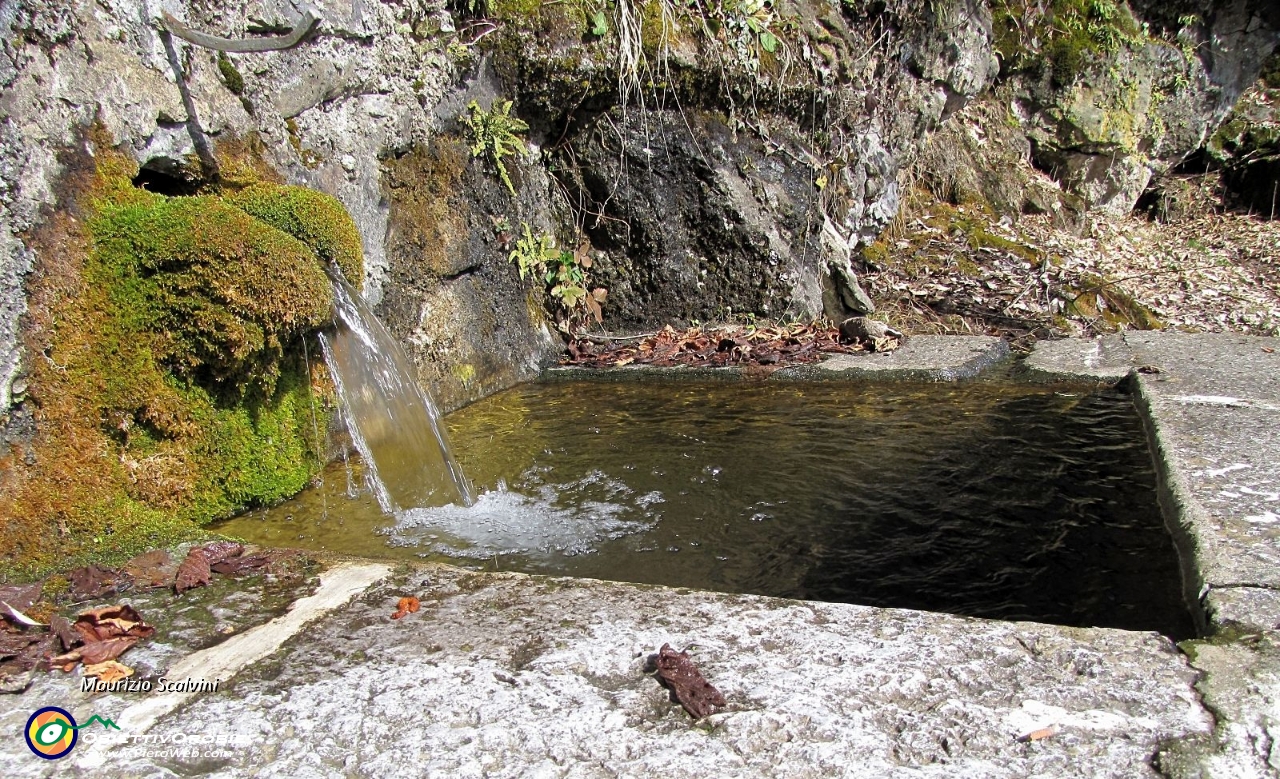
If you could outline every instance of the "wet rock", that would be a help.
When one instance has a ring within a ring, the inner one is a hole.
[[[714,113],[687,110],[644,113],[614,111],[607,117],[618,133],[584,132],[576,136],[560,160],[557,176],[584,213],[596,214],[584,226],[593,246],[603,254],[593,269],[593,279],[610,291],[604,319],[611,327],[645,327],[676,320],[716,320],[738,311],[810,319],[821,310],[821,276],[827,274],[817,236],[823,223],[810,168],[783,156],[768,156],[763,142],[745,133],[735,133]],[[774,135],[796,145],[805,145],[798,127],[780,121]]]

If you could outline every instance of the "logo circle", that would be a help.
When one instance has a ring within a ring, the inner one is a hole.
[[[72,751],[78,739],[75,720],[70,713],[61,708],[49,706],[39,709],[32,714],[28,720],[24,732],[26,743],[33,753],[42,758],[52,760],[60,758]]]

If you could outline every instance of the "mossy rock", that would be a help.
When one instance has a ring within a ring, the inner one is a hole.
[[[311,248],[323,263],[337,265],[347,281],[359,289],[363,283],[363,253],[359,231],[350,215],[338,201],[329,195],[299,186],[281,186],[260,182],[229,197],[229,202],[246,213],[298,239]]]
[[[214,197],[164,198],[111,210],[94,223],[93,231],[99,257],[115,283],[110,288],[119,313],[134,324],[160,334],[158,357],[181,378],[209,380],[240,391],[255,383],[268,395],[272,394],[286,345],[328,321],[332,298],[331,286],[315,254],[303,242]]]
[[[358,236],[350,218],[333,198],[298,188],[257,184],[236,195],[168,198],[130,186],[138,167],[101,136],[90,136],[95,153],[71,156],[63,186],[66,208],[32,234],[38,262],[27,282],[30,306],[24,338],[43,359],[32,359],[29,396],[38,427],[25,462],[11,462],[0,498],[0,535],[8,540],[0,565],[0,580],[30,577],[91,562],[114,565],[149,549],[210,536],[200,526],[248,508],[277,502],[303,489],[321,466],[326,452],[323,436],[337,403],[323,364],[308,364],[304,340],[330,321],[332,291],[322,261],[336,263],[357,280],[362,276]]]

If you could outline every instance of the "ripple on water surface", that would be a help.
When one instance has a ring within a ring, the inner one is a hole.
[[[1086,392],[1018,385],[724,384],[623,384],[586,382],[530,384],[490,397],[446,418],[461,466],[481,493],[475,506],[414,509],[386,517],[363,490],[349,498],[343,465],[327,469],[324,484],[283,505],[232,519],[218,529],[262,543],[305,546],[366,555],[446,560],[463,565],[931,610],[990,617],[1157,630],[1178,638],[1192,635],[1192,621],[1181,599],[1177,557],[1155,502],[1155,477],[1139,420],[1128,397],[1114,389]]]

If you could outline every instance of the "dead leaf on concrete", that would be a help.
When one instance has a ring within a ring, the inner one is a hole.
[[[191,550],[178,569],[174,581],[174,590],[178,594],[199,586],[205,586],[210,583],[212,574],[209,559],[199,548]]]
[[[268,554],[233,557],[211,565],[212,572],[224,575],[237,575],[257,572],[267,567],[272,560]]]
[[[126,563],[121,570],[133,580],[135,586],[142,587],[164,587],[174,580],[176,574],[177,566],[168,551],[163,549],[157,549],[134,558]]]
[[[43,588],[41,582],[23,585],[12,585],[0,587],[0,603],[6,604],[13,609],[24,611],[30,608],[40,599]],[[8,617],[7,610],[0,606],[0,610],[5,611]]]
[[[1032,742],[1048,738],[1056,735],[1059,731],[1058,725],[1051,725],[1046,727],[1031,731],[1020,736],[1016,740],[1020,743],[1025,743]]]
[[[191,549],[186,558],[179,567],[174,580],[174,589],[178,594],[198,586],[206,586],[211,582],[212,567],[243,554],[244,548],[242,544],[228,541],[219,541]]]
[[[113,638],[87,643],[71,651],[53,658],[53,664],[62,667],[64,671],[69,671],[77,661],[83,662],[86,666],[96,664],[115,659],[138,642],[138,638],[126,636]]]
[[[87,677],[95,677],[107,684],[127,678],[135,674],[133,669],[114,660],[109,660],[94,664],[86,664],[83,669],[83,675]]]
[[[12,633],[0,630],[0,693],[21,693],[30,685],[33,671],[47,667],[47,660],[54,652],[54,638],[46,632],[34,632]]]
[[[397,610],[390,618],[398,620],[402,618],[408,614],[417,612],[421,606],[418,598],[411,596],[407,596],[399,598]]]
[[[119,637],[131,637],[137,639],[152,637],[156,628],[144,622],[139,613],[131,606],[125,604],[105,607],[82,612],[75,621],[74,627],[87,643]]]
[[[60,640],[64,651],[68,651],[78,644],[83,642],[83,637],[74,628],[70,620],[60,615],[54,615],[51,619],[49,625],[51,633]]]
[[[656,657],[650,659],[656,666],[657,679],[685,709],[688,713],[697,719],[701,719],[715,712],[718,708],[726,705],[726,699],[715,687],[705,680],[690,658],[687,651],[677,652],[668,644],[664,644]]]

